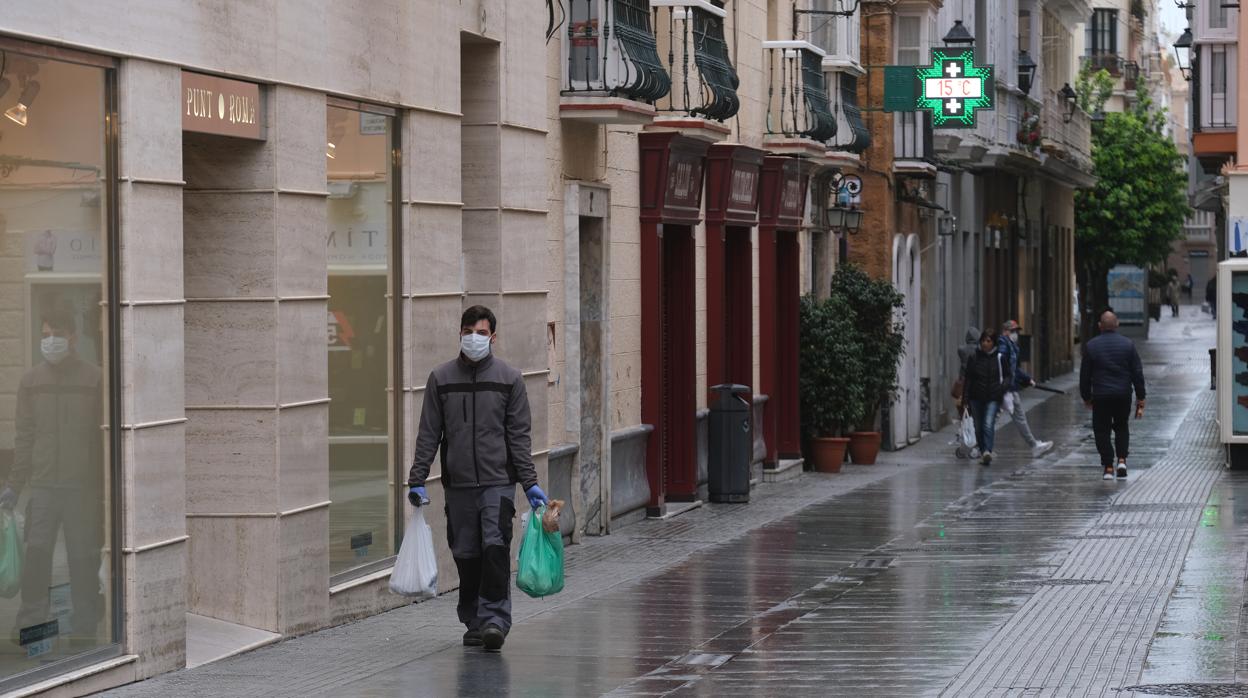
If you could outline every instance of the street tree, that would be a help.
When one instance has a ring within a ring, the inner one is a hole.
[[[1190,210],[1186,196],[1187,176],[1183,170],[1184,160],[1165,131],[1165,112],[1155,107],[1147,92],[1141,88],[1135,107],[1127,112],[1106,114],[1103,122],[1094,128],[1092,154],[1097,185],[1076,193],[1076,260],[1081,301],[1092,312],[1084,313],[1082,329],[1085,341],[1089,336],[1096,317],[1108,304],[1107,272],[1117,264],[1133,264],[1143,267],[1166,260],[1173,242],[1181,236],[1183,223]],[[1094,84],[1087,92],[1092,98],[1091,106],[1097,110],[1100,89]]]

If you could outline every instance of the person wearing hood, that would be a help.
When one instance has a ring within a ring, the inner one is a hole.
[[[69,574],[70,631],[62,634],[68,642],[94,647],[98,624],[106,608],[100,590],[99,571],[104,540],[104,492],[103,373],[99,367],[79,357],[77,324],[69,307],[54,307],[42,315],[40,350],[43,360],[23,375],[16,397],[15,432],[12,469],[4,486],[0,488],[0,508],[13,509],[25,495],[25,552],[21,578],[21,601],[14,632],[56,620],[50,592],[59,537],[64,539],[64,555]]]
[[[980,332],[978,328],[972,326],[967,328],[965,339],[965,343],[958,349],[958,353],[960,364],[964,370],[968,361],[975,353],[978,347]]]
[[[1036,381],[1020,367],[1019,333],[1021,328],[1017,321],[1009,320],[1003,326],[1003,332],[998,343],[999,350],[1007,361],[1012,378],[1007,388],[1007,396],[1003,405],[1006,412],[1016,426],[1021,436],[1031,449],[1033,458],[1038,458],[1053,448],[1053,442],[1039,440],[1032,434],[1019,392],[1022,388],[1036,386]]]
[[[969,407],[976,426],[977,447],[980,453],[980,463],[985,466],[990,465],[993,458],[996,418],[1002,401],[1013,378],[1008,363],[998,349],[998,337],[994,330],[986,330],[980,334],[976,351],[966,363],[964,373],[964,401]]]
[[[429,504],[426,483],[433,460],[440,455],[448,541],[460,578],[458,618],[467,627],[462,644],[499,651],[511,626],[510,568],[516,484],[520,482],[532,510],[550,502],[539,484],[532,459],[530,406],[522,373],[492,355],[491,348],[497,338],[497,319],[491,310],[483,306],[472,306],[462,313],[458,357],[433,369],[425,389],[414,458],[408,480],[410,502],[417,507]]]

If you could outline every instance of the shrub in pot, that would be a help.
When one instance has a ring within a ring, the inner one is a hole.
[[[843,433],[862,420],[863,392],[863,353],[852,324],[851,311],[842,297],[835,296],[822,302],[809,295],[802,298],[800,309],[800,353],[799,384],[801,418],[808,462],[820,472],[839,472],[848,442]]]
[[[873,278],[855,264],[842,264],[832,279],[832,296],[840,299],[850,313],[850,323],[861,352],[862,372],[862,401],[859,420],[850,425],[857,428],[851,435],[851,454],[855,463],[866,464],[874,463],[879,451],[881,439],[876,423],[882,404],[893,397],[897,389],[897,369],[905,348],[903,315],[904,297],[888,280]]]

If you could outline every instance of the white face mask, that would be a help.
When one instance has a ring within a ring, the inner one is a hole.
[[[474,333],[461,336],[461,351],[465,357],[474,362],[479,361],[486,357],[490,353],[491,337]]]
[[[69,342],[67,338],[54,336],[50,336],[42,339],[41,344],[41,352],[46,361],[54,365],[59,363],[67,357],[69,353]]]
[[[1009,336],[1012,341],[1016,343],[1019,341],[1020,333],[1015,331],[1009,333]]]

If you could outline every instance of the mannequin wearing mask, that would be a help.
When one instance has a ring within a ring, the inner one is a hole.
[[[99,591],[98,572],[104,536],[103,501],[103,470],[104,466],[102,370],[76,356],[76,324],[72,314],[62,309],[44,313],[39,348],[41,359],[24,375],[18,388],[13,466],[7,482],[0,490],[0,507],[13,508],[25,496],[26,538],[20,609],[15,623],[18,629],[52,621],[49,592],[53,561],[59,535],[63,535],[68,562],[73,613],[69,638],[91,646],[97,642],[96,630],[104,608]]]
[[[500,650],[511,626],[510,549],[516,506],[516,483],[521,485],[531,508],[535,509],[549,501],[539,485],[532,459],[530,407],[522,374],[491,353],[497,337],[497,319],[488,308],[473,305],[461,317],[457,358],[435,368],[427,380],[413,464],[408,477],[409,501],[417,507],[431,503],[426,484],[433,461],[440,455],[449,544],[461,581],[457,613],[466,630],[462,640],[466,646],[483,646],[488,650]]]

